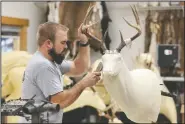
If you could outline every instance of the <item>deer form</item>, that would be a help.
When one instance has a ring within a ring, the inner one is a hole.
[[[102,71],[103,75],[103,82],[106,89],[110,95],[116,102],[129,119],[137,123],[147,123],[156,122],[160,111],[161,99],[161,94],[160,85],[154,82],[158,82],[160,81],[158,77],[155,73],[150,70],[146,69],[138,69],[131,71],[128,69],[126,65],[120,52],[121,52],[122,48],[138,37],[141,33],[139,18],[135,6],[131,7],[137,23],[137,26],[135,26],[127,21],[127,20],[123,18],[126,22],[129,25],[134,28],[138,31],[134,36],[125,40],[124,40],[122,35],[120,31],[121,41],[121,42],[117,49],[115,50],[107,50],[105,46],[103,41],[95,37],[91,34],[88,31],[88,29],[91,25],[87,26],[88,28],[84,28],[82,25],[82,32],[87,36],[97,41],[101,42],[101,47],[103,51],[102,62],[103,67]],[[88,12],[86,16],[88,16],[93,7],[91,7]]]
[[[170,121],[172,123],[177,123],[177,112],[175,103],[173,99],[173,98],[168,97],[164,96],[163,95],[161,101],[160,114],[162,114],[167,117]],[[160,77],[160,73],[158,68],[157,67],[154,63],[154,60],[151,54],[147,53],[141,53],[143,54],[139,54],[136,58],[135,62],[136,68],[146,68],[151,70],[157,74],[161,80],[163,79]],[[164,85],[161,85],[162,91],[169,93],[169,90],[168,89],[163,82],[162,80],[162,83]],[[161,82],[155,82],[157,83],[161,83]]]

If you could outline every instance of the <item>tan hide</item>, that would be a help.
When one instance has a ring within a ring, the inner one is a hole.
[[[89,7],[90,6],[96,5],[96,2],[92,1],[89,2],[85,1],[76,1],[72,2],[62,1],[59,5],[59,23],[64,25],[68,27],[70,29],[68,35],[68,39],[73,42],[74,41],[77,39],[78,33],[77,35],[77,30],[82,22],[83,22],[86,14]],[[100,39],[102,38],[101,27],[101,23],[98,23],[90,28],[94,29],[92,30],[94,31],[93,34]],[[95,12],[94,12],[87,18],[86,23],[89,24],[90,20],[93,24],[93,22],[100,21],[99,11]],[[100,47],[100,43],[90,39],[90,43],[91,47],[95,49],[99,49]],[[94,15],[95,20],[93,21],[92,22],[92,18]]]

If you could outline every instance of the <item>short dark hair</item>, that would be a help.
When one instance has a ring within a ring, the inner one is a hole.
[[[58,29],[60,29],[67,32],[69,30],[68,27],[65,26],[61,24],[53,22],[46,22],[44,23],[39,25],[37,32],[37,42],[40,47],[44,42],[45,41],[48,39],[50,39],[53,43],[55,40],[55,36]]]

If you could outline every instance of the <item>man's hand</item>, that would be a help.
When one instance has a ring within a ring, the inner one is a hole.
[[[83,81],[83,86],[86,87],[90,87],[96,84],[100,79],[101,73],[99,72],[91,72],[93,73],[89,73],[82,79]]]
[[[81,29],[84,28],[86,28],[83,24],[83,22],[78,29],[78,39],[83,42],[86,43],[88,40],[87,36],[84,34],[83,34]],[[88,30],[89,29],[87,29],[87,30]]]
[[[86,29],[88,33],[93,33],[93,32],[92,28],[91,31],[88,27],[92,24],[90,21],[88,25],[83,25],[83,22],[78,29],[78,39],[81,41],[86,43],[88,41],[88,37],[84,34],[82,33],[82,29]]]

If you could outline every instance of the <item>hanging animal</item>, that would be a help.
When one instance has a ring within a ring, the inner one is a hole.
[[[60,23],[66,26],[70,29],[68,33],[69,44],[68,44],[70,51],[70,58],[74,59],[76,57],[78,50],[78,43],[76,39],[77,39],[77,30],[81,23],[82,23],[85,16],[86,12],[89,7],[90,6],[98,4],[98,2],[92,2],[94,1],[88,2],[67,2],[61,1],[59,5],[59,23]],[[100,9],[96,7],[88,17],[87,20],[100,20],[97,22],[100,22],[101,19],[99,13]],[[102,38],[101,27],[101,23],[96,23],[97,24],[92,26],[94,27],[90,27],[93,29],[94,32],[92,33],[97,37],[101,39]],[[100,50],[100,43],[95,41],[91,39],[89,39],[90,44],[91,48],[92,48],[96,51]]]
[[[147,52],[149,52],[149,49],[151,42],[152,31],[151,33],[149,26],[150,28],[151,16],[151,11],[148,11],[148,14],[145,20],[146,24],[145,22],[145,46],[144,50],[145,54]]]
[[[145,20],[145,45],[144,52],[147,53],[150,51],[150,48],[154,48],[152,49],[155,50],[157,46],[155,45],[160,44],[178,44],[181,46],[180,53],[181,57],[180,58],[180,69],[176,68],[177,72],[181,73],[182,75],[184,72],[184,24],[183,9],[179,9],[177,10],[150,10],[149,9],[148,14]],[[161,67],[161,71],[162,73],[166,71],[168,71],[162,68]],[[156,19],[153,19],[157,16],[156,15],[155,13],[158,13],[157,21]],[[156,52],[153,52],[153,57],[155,57]],[[153,46],[150,45],[154,44],[153,45]],[[156,31],[158,32],[155,32]]]

